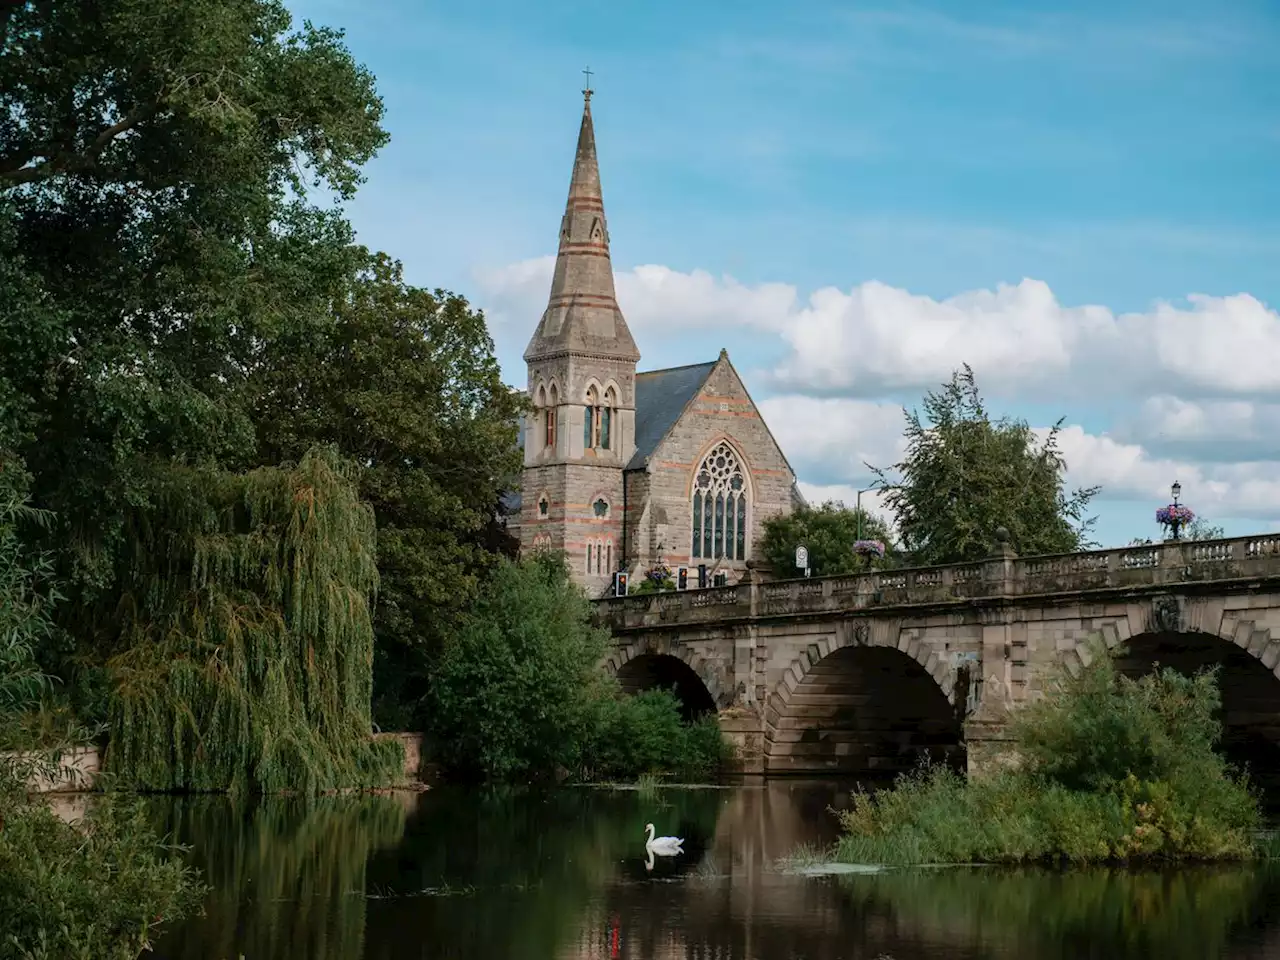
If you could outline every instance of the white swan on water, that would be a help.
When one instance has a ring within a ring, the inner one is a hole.
[[[653,823],[648,823],[645,828],[647,833],[646,850],[661,856],[668,856],[677,854],[682,852],[683,838],[666,836],[658,838],[654,836],[655,829]]]

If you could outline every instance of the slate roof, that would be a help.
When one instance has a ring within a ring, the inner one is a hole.
[[[635,377],[635,452],[625,469],[630,470],[644,469],[646,462],[678,419],[689,402],[703,386],[718,361],[638,373]]]
[[[518,516],[520,512],[522,503],[522,494],[520,489],[505,492],[500,498],[502,507],[508,516]],[[518,421],[517,446],[523,452],[525,445],[525,415],[521,414]]]

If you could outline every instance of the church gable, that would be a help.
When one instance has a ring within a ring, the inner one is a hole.
[[[647,462],[650,528],[645,539],[662,546],[669,561],[694,564],[707,563],[710,568],[741,569],[747,559],[758,559],[757,548],[766,518],[791,511],[795,475],[727,356],[723,352],[654,449]]]

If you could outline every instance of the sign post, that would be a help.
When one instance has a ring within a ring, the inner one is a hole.
[[[801,545],[796,548],[795,555],[795,564],[797,568],[803,569],[805,578],[810,576],[809,560],[807,546]]]

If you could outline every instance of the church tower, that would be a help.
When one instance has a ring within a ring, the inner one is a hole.
[[[564,553],[576,579],[594,596],[601,596],[622,564],[624,549],[624,469],[635,450],[635,372],[639,353],[616,300],[590,103],[592,90],[584,90],[584,106],[565,212],[560,227],[558,253],[547,306],[526,349],[529,395],[537,410],[526,422],[520,532],[524,552],[542,548]]]

